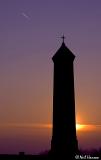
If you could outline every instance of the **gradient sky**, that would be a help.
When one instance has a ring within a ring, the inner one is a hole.
[[[61,45],[61,40],[60,38],[63,33],[65,34],[66,38],[65,42],[68,47],[76,56],[74,64],[75,68],[75,88],[76,104],[77,122],[83,124],[91,124],[100,125],[101,123],[101,52],[101,0],[82,0],[50,0],[0,0],[0,124],[8,124],[13,123],[22,124],[31,123],[44,124],[51,123],[52,119],[52,99],[53,89],[52,91],[53,83],[53,63],[51,59],[54,54]]]

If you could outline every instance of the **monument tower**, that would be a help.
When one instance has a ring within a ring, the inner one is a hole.
[[[64,36],[60,38],[64,39],[63,40],[61,47],[59,49],[52,58],[52,59],[54,63],[54,78],[53,97],[53,123],[52,136],[51,147],[51,151],[53,155],[58,155],[71,156],[75,154],[78,148],[76,133],[76,129],[75,110],[75,104],[74,85],[74,75],[73,62],[75,58],[75,56],[66,46],[64,41],[65,37]]]

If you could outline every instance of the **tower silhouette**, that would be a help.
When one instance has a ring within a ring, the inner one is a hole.
[[[74,85],[74,77],[73,62],[75,58],[75,56],[66,46],[64,42],[64,38],[66,37],[62,36],[63,40],[61,47],[59,49],[52,58],[52,59],[54,63],[54,79],[53,98],[53,126],[52,133],[51,150],[52,154],[58,156],[63,156],[74,157],[74,156],[78,149],[78,145],[77,141],[76,132],[75,112],[75,104]]]

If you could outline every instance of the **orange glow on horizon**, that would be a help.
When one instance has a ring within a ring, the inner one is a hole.
[[[97,125],[85,124],[81,124],[77,123],[76,125],[76,129],[77,133],[79,131],[88,131],[99,130],[100,129],[101,131],[101,125]],[[44,125],[39,125],[44,128],[48,128],[51,129],[52,128],[52,124],[42,124]]]
[[[86,126],[87,125],[79,124],[77,122],[76,127],[77,132],[79,130],[83,130]]]
[[[40,124],[36,123],[8,123],[4,124],[0,124],[0,128],[3,127],[8,127],[15,128],[13,127],[20,128],[41,128],[46,129],[44,128],[48,129],[52,129],[52,124],[51,123],[49,124],[42,124],[38,123]],[[97,125],[87,124],[82,124],[76,123],[76,128],[77,132],[80,131],[88,131],[97,130],[101,130],[101,125]]]

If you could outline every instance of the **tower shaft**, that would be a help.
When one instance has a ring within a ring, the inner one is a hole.
[[[69,53],[68,54],[69,51],[63,43],[62,46],[57,53],[53,56],[54,68],[54,78],[53,97],[53,126],[52,135],[51,150],[53,154],[58,155],[58,154],[65,155],[69,154],[72,155],[76,153],[77,147],[76,129],[75,112],[75,104],[74,85],[74,75],[73,62],[75,57]]]

